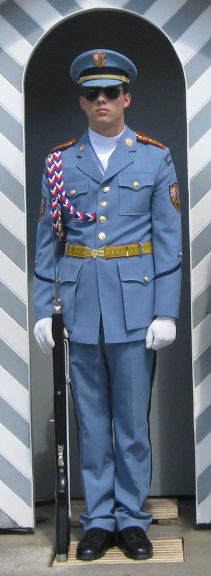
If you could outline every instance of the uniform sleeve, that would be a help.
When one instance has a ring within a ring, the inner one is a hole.
[[[163,315],[178,318],[181,287],[181,266],[182,250],[181,227],[181,217],[179,197],[179,190],[174,166],[168,149],[165,149],[163,153],[162,158],[158,172],[152,198],[152,226],[153,248],[155,267],[155,301],[154,316],[158,316]]]
[[[52,316],[52,303],[54,296],[55,264],[54,250],[57,253],[57,245],[58,241],[53,230],[51,212],[51,197],[47,178],[44,172],[42,183],[42,192],[40,213],[40,217],[37,230],[36,247],[35,273],[34,280],[34,304],[36,320]]]

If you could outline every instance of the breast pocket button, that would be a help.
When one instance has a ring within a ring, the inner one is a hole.
[[[146,285],[149,281],[149,277],[148,276],[144,276],[144,283],[146,283]]]

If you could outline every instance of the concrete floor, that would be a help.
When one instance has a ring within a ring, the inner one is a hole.
[[[141,576],[211,576],[211,527],[195,527],[195,507],[193,499],[179,499],[179,518],[168,525],[153,524],[150,528],[148,535],[152,538],[165,537],[184,538],[185,563],[166,563],[144,564],[140,562],[130,565],[101,566],[91,563],[86,563],[82,566],[68,567],[67,565],[51,568],[54,548],[55,529],[54,524],[54,504],[36,506],[36,516],[37,522],[35,534],[24,533],[18,534],[12,533],[6,534],[1,532],[0,539],[0,575],[9,576],[47,576],[51,575],[66,576],[71,572],[72,576],[137,576],[141,574]],[[80,528],[72,528],[72,537],[77,539],[81,537],[82,533]]]

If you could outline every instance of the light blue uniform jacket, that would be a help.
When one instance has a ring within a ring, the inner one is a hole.
[[[97,213],[97,221],[93,223],[79,222],[63,208],[63,219],[66,229],[66,242],[78,245],[85,245],[94,248],[153,241],[153,254],[124,258],[106,260],[100,257],[87,259],[73,258],[63,255],[63,245],[57,238],[53,241],[51,213],[51,196],[47,176],[43,176],[42,193],[46,199],[45,211],[38,225],[34,296],[35,297],[36,320],[51,316],[54,293],[53,281],[55,277],[55,260],[54,253],[56,249],[56,273],[61,280],[60,293],[65,324],[70,332],[71,341],[93,344],[98,342],[100,318],[102,316],[106,343],[134,341],[144,338],[148,327],[155,316],[162,315],[178,318],[181,278],[181,224],[180,213],[175,207],[170,196],[169,187],[177,182],[174,166],[168,149],[137,141],[135,133],[127,127],[109,161],[108,168],[104,174],[95,153],[92,148],[86,131],[76,144],[62,152],[64,181],[66,193],[74,207],[80,211]],[[106,222],[100,223],[99,216],[105,216]],[[106,236],[101,239],[101,232]]]

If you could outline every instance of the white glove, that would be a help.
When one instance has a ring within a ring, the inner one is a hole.
[[[37,343],[41,349],[44,353],[49,354],[52,352],[52,349],[55,345],[55,343],[52,336],[52,318],[48,317],[40,320],[35,324],[34,331],[34,335]]]
[[[164,316],[160,316],[153,320],[148,329],[146,336],[146,348],[148,349],[152,348],[153,350],[157,350],[173,343],[176,337],[176,319]]]

